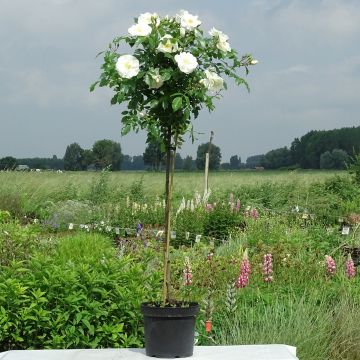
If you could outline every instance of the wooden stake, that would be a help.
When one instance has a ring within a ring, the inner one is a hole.
[[[210,137],[208,151],[205,155],[205,182],[204,191],[204,195],[208,193],[208,182],[209,166],[210,154],[212,142],[214,134],[213,130],[212,132],[211,130],[211,135]]]

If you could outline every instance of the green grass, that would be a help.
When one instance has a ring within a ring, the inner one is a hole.
[[[75,200],[95,200],[103,196],[102,200],[106,200],[101,191],[100,173],[86,172],[68,172],[62,173],[44,172],[38,173],[0,172],[0,209],[10,210],[13,214],[18,215],[37,212],[39,207],[49,201],[55,202],[68,199]],[[233,192],[239,196],[243,197],[244,189],[248,192],[253,192],[260,187],[271,192],[273,186],[278,187],[297,189],[298,193],[294,192],[294,198],[305,198],[310,185],[316,183],[321,183],[337,174],[341,176],[346,176],[346,172],[320,171],[241,171],[237,172],[210,172],[209,186],[214,196],[223,196]],[[139,172],[123,172],[108,173],[106,180],[106,195],[110,202],[117,202],[134,192],[140,187],[142,193],[140,197],[153,198],[164,195],[165,173]],[[202,172],[179,172],[175,174],[174,193],[175,202],[180,200],[184,196],[188,198],[193,196],[196,191],[203,195],[204,187],[204,178]]]
[[[90,187],[91,183],[98,177],[98,173],[90,172],[72,172],[58,173],[46,172],[38,173],[0,172],[0,193],[7,189],[16,189],[21,190],[23,195],[32,196],[45,196],[65,189],[69,187],[81,193]],[[346,172],[324,171],[312,171],[249,171],[227,172],[211,172],[209,180],[210,188],[215,191],[219,190],[232,189],[239,186],[248,185],[257,186],[266,183],[283,183],[285,184],[295,182],[307,185],[316,182],[323,181],[335,174],[341,174]],[[164,192],[165,184],[165,176],[164,172],[154,173],[155,172],[129,171],[110,173],[110,186],[117,188],[127,188],[133,183],[142,179],[145,192],[152,195],[161,194]],[[203,192],[204,182],[204,176],[202,172],[177,172],[175,175],[175,181],[174,186],[175,192],[187,194],[192,194],[196,191]]]

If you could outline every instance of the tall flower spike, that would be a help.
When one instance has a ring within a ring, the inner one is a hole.
[[[328,276],[333,276],[335,274],[336,270],[336,265],[335,261],[331,256],[327,255],[325,255],[325,259],[327,270],[326,268]]]
[[[240,266],[240,273],[235,285],[236,285],[237,288],[243,288],[247,286],[249,282],[249,276],[251,273],[251,266],[248,258],[247,251],[246,249],[243,256],[243,259]]]
[[[345,264],[345,268],[346,276],[350,279],[354,278],[356,274],[356,269],[352,258],[350,254],[349,254],[348,258]]]
[[[253,208],[251,212],[251,217],[256,220],[257,218],[258,220],[259,215],[257,209],[255,208]]]
[[[263,269],[264,281],[268,283],[273,281],[273,271],[272,258],[272,254],[268,253],[270,254],[265,254],[263,258]]]

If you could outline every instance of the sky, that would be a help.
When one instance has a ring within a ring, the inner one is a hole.
[[[250,93],[228,82],[229,88],[212,113],[203,110],[194,122],[197,138],[194,144],[188,139],[180,152],[183,156],[188,155],[195,156],[198,144],[208,141],[211,129],[215,134],[213,142],[221,148],[223,162],[228,162],[231,155],[239,155],[244,162],[248,156],[265,153],[273,149],[290,145],[295,137],[300,137],[310,130],[321,130],[360,125],[360,0],[212,0],[151,0],[0,0],[0,156],[29,157],[63,157],[67,145],[76,142],[88,150],[96,140],[111,139],[120,143],[124,154],[135,155],[142,154],[145,148],[145,134],[133,134],[121,137],[121,113],[123,106],[110,106],[111,90],[101,88],[90,94],[89,86],[100,74],[101,59],[94,58],[98,52],[105,49],[114,36],[126,34],[135,17],[144,12],[157,12],[160,16],[174,15],[183,9],[199,16],[202,28],[207,31],[214,26],[227,34],[231,46],[241,54],[251,53],[259,62],[247,77],[251,89]]]

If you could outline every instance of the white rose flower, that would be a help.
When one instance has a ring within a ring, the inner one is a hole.
[[[218,40],[223,42],[228,40],[229,38],[228,36],[221,31],[213,27],[209,32],[209,35],[213,37],[217,37],[220,39]]]
[[[198,65],[197,59],[190,53],[188,52],[182,52],[179,54],[175,55],[175,60],[180,70],[181,71],[187,74],[190,74]]]
[[[231,49],[230,44],[226,41],[219,41],[216,45],[219,50],[226,52],[231,51]]]
[[[250,62],[251,65],[255,65],[258,64],[259,61],[255,59]]]
[[[171,41],[172,37],[171,35],[166,35],[160,40],[160,44],[158,46],[158,51],[166,53],[172,53],[178,51],[178,44]]]
[[[218,92],[224,88],[224,80],[216,73],[212,71],[206,70],[205,73],[206,78],[201,80],[200,79],[200,83],[206,87],[209,90],[213,92]]]
[[[129,28],[128,31],[130,35],[135,36],[147,36],[151,33],[152,29],[151,28],[148,24],[144,23],[137,23]]]
[[[192,30],[201,24],[201,22],[202,21],[198,20],[198,16],[197,16],[190,14],[186,11],[182,11],[180,15],[180,25],[187,30]]]
[[[221,31],[213,27],[209,32],[209,35],[215,38],[217,38],[218,41],[216,45],[218,49],[222,51],[227,52],[231,50],[230,44],[228,42],[229,37]]]
[[[129,79],[135,76],[139,73],[140,69],[139,68],[139,62],[137,58],[131,55],[123,55],[118,58],[116,65],[116,68],[118,72],[121,77]]]
[[[157,20],[156,21],[157,26],[160,20],[159,17],[157,13],[151,13],[147,12],[142,14],[138,17],[138,24],[141,23],[149,25],[151,24],[153,19]]]

